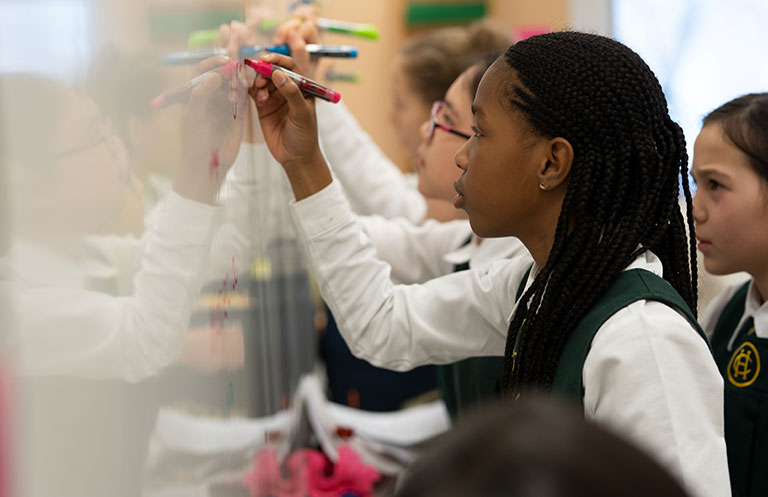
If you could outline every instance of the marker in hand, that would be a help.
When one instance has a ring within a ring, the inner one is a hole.
[[[289,70],[271,63],[266,62],[259,60],[255,61],[250,59],[245,59],[244,63],[253,68],[256,72],[264,77],[269,78],[275,70],[279,70],[295,82],[300,89],[305,93],[333,103],[338,103],[341,97],[339,92]]]
[[[194,64],[211,57],[218,56],[228,56],[226,48],[212,48],[178,53],[174,53],[167,55],[163,58],[163,63],[167,65],[177,65]],[[357,47],[346,45],[331,45],[309,44],[305,47],[311,57],[353,58],[357,57]],[[290,56],[291,53],[288,45],[261,46],[242,46],[239,51],[240,58],[253,57],[264,51],[272,52]]]
[[[194,78],[185,84],[177,88],[167,91],[156,97],[150,103],[151,107],[156,110],[163,108],[174,103],[186,101],[189,97],[195,87],[201,83],[208,75],[216,72],[220,73],[224,79],[228,79],[237,72],[238,62],[232,61],[221,66],[205,72]]]

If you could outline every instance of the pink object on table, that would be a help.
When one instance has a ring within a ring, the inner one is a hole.
[[[339,449],[339,456],[335,466],[322,452],[315,450],[298,450],[290,455],[285,463],[287,475],[283,475],[274,450],[267,449],[259,453],[254,459],[254,468],[243,476],[243,483],[249,490],[253,497],[339,497],[345,494],[351,493],[366,497],[372,497],[373,486],[381,477],[374,468],[364,464],[356,452],[350,446],[342,445]]]

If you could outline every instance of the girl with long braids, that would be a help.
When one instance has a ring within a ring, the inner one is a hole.
[[[768,92],[741,96],[717,108],[704,118],[704,125],[695,143],[692,173],[699,186],[693,204],[693,216],[706,269],[715,275],[745,271],[752,277],[745,283],[732,286],[716,297],[703,315],[702,325],[711,338],[716,361],[725,381],[725,429],[730,475],[735,496],[768,496],[768,474],[765,470],[768,457],[768,372],[768,246],[768,102]]]
[[[473,231],[481,237],[517,236],[531,253],[496,263],[485,269],[458,272],[418,285],[394,285],[389,270],[361,231],[331,175],[318,146],[313,105],[285,75],[275,71],[269,81],[259,78],[252,88],[267,146],[286,172],[295,195],[294,216],[325,301],[329,304],[353,353],[383,367],[402,370],[429,363],[442,364],[473,356],[504,355],[504,396],[514,400],[532,390],[553,391],[581,403],[586,417],[607,425],[651,453],[696,496],[729,494],[723,423],[723,384],[707,343],[695,320],[697,294],[693,229],[678,207],[681,189],[691,221],[685,144],[681,128],[669,118],[665,97],[653,73],[637,54],[618,42],[596,35],[563,31],[529,38],[509,48],[484,74],[473,101],[474,134],[454,157],[460,171],[454,205],[467,211]],[[293,68],[291,59],[272,54],[266,60]]]

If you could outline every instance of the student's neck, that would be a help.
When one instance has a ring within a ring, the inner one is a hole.
[[[537,267],[542,268],[546,265],[554,240],[554,235],[552,234],[541,232],[524,240],[524,244],[532,256]]]
[[[751,274],[754,280],[755,286],[758,292],[761,304],[766,302],[768,299],[768,270],[763,274]]]

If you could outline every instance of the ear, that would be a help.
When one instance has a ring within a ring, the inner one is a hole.
[[[538,171],[538,178],[539,185],[542,190],[552,190],[566,184],[572,167],[574,154],[572,146],[567,140],[561,137],[557,137],[548,141],[544,146],[544,158]]]

